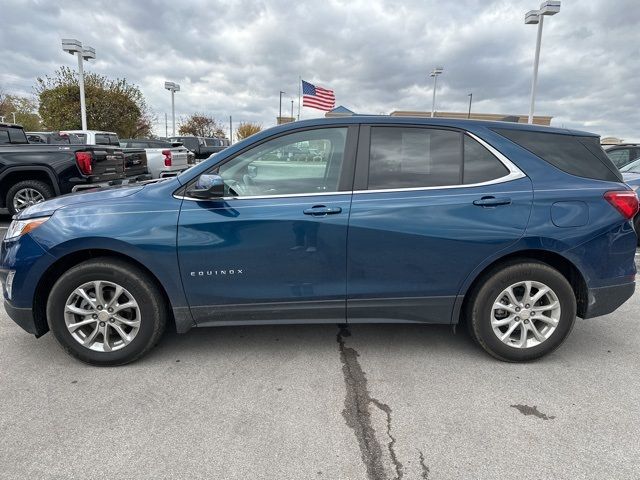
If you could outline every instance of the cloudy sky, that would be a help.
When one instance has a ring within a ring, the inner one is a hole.
[[[259,121],[266,127],[273,125],[278,112],[279,91],[284,90],[283,111],[290,111],[292,98],[297,105],[298,77],[335,90],[338,102],[357,112],[379,114],[397,110],[431,110],[432,82],[427,73],[438,64],[446,69],[438,81],[437,110],[466,111],[469,92],[473,92],[473,111],[490,113],[527,114],[537,27],[523,24],[524,12],[539,6],[537,0],[494,1],[490,0],[326,0],[322,1],[290,0],[162,1],[158,0],[98,1],[0,0],[0,88],[7,93],[30,94],[36,77],[52,73],[61,65],[75,66],[74,59],[60,49],[61,37],[77,38],[96,49],[98,59],[87,68],[101,74],[126,78],[139,86],[159,121],[155,131],[163,133],[165,112],[170,113],[170,94],[162,88],[165,79],[180,83],[183,90],[176,95],[176,116],[202,111],[226,122],[230,114],[235,121]],[[562,0],[562,11],[544,24],[536,113],[553,116],[552,125],[576,128],[640,141],[640,7],[637,0]],[[320,116],[323,112],[303,107],[301,118]]]

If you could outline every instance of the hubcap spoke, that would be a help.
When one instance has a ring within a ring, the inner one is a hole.
[[[94,323],[98,322],[96,321],[98,320],[92,318],[90,319],[84,320],[76,323],[67,325],[68,329],[72,332],[83,326],[88,325]]]
[[[89,309],[80,308],[75,306],[76,305],[67,305],[66,307],[66,311],[75,314],[83,316],[91,315],[92,314],[96,312],[93,308]]]
[[[544,315],[542,314],[536,314],[533,318],[533,319],[541,321],[553,327],[556,327],[559,321],[555,319]]]
[[[122,317],[119,315],[113,315],[114,320],[119,323],[129,326],[134,327],[139,327],[141,321],[137,320],[132,320],[126,319]]]

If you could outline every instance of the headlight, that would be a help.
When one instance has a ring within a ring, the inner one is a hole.
[[[51,217],[47,216],[48,217],[42,217],[34,218],[23,220],[13,220],[7,230],[4,240],[10,240],[15,239],[30,232],[45,222]]]

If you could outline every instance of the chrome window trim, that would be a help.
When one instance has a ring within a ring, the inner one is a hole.
[[[458,184],[424,187],[412,187],[364,190],[343,191],[335,192],[322,192],[291,194],[261,195],[238,197],[221,197],[220,200],[228,201],[256,199],[285,198],[320,196],[373,193],[421,191],[465,188],[469,188],[503,183],[526,177],[526,174],[520,170],[517,166],[504,155],[492,146],[471,132],[466,131],[462,133],[468,136],[482,145],[508,169],[509,173],[502,177],[483,182],[471,184]],[[194,201],[202,201],[204,200],[186,196],[179,196],[174,194],[173,196],[178,199]]]

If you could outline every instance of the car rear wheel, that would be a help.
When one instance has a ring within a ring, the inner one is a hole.
[[[51,330],[58,341],[69,354],[87,363],[98,365],[122,365],[140,358],[157,343],[165,328],[167,314],[162,295],[152,280],[141,269],[117,259],[99,258],[81,263],[63,274],[53,287],[47,301],[47,319]]]
[[[40,203],[54,196],[50,186],[42,181],[34,180],[24,180],[13,185],[7,192],[5,203],[11,215],[15,214],[34,204]]]
[[[531,360],[544,356],[559,347],[569,334],[574,324],[576,315],[576,300],[572,287],[562,274],[548,265],[527,260],[498,267],[487,275],[469,299],[466,315],[472,337],[491,355],[501,360],[514,362]]]

